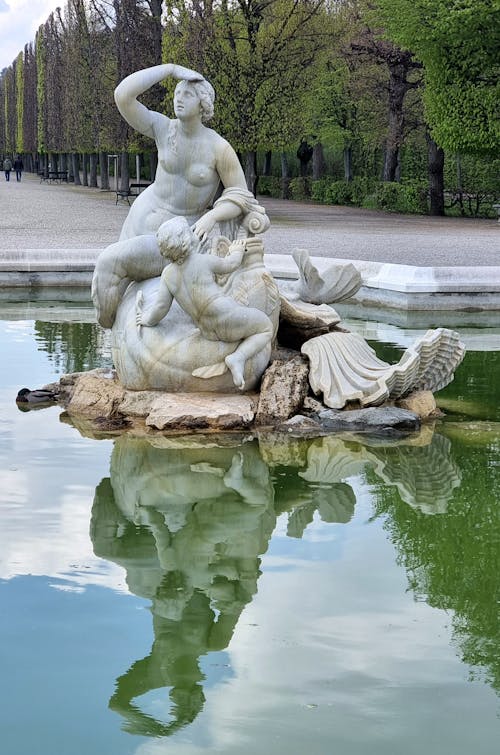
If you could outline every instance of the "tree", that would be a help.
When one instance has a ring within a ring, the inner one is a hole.
[[[492,153],[498,150],[500,142],[500,66],[498,52],[500,45],[500,9],[495,0],[376,0],[379,14],[390,38],[412,52],[424,66],[425,86],[424,96],[426,117],[432,136],[440,147],[455,152]]]
[[[249,189],[255,192],[257,179],[256,166],[256,152],[258,148],[280,148],[300,138],[304,130],[300,115],[302,94],[313,75],[312,65],[318,50],[327,43],[318,20],[324,12],[324,0],[219,0],[193,3],[189,0],[173,0],[167,7],[167,13],[164,56],[189,65],[199,70],[211,81],[217,93],[216,126],[239,152],[246,152],[245,171]]]
[[[387,67],[388,74],[387,91],[387,134],[385,142],[385,154],[383,174],[383,181],[396,181],[398,174],[398,168],[401,148],[404,142],[406,125],[405,120],[405,99],[408,92],[419,87],[421,82],[420,72],[421,64],[413,59],[412,53],[401,49],[388,40],[381,39],[381,30],[374,29],[369,25],[363,25],[358,34],[351,42],[350,46],[351,54],[366,59]]]
[[[25,46],[24,55],[24,94],[23,117],[23,136],[24,152],[30,154],[30,162],[27,168],[32,169],[31,161],[34,155],[37,151],[37,141],[36,137],[37,125],[36,78],[37,80],[36,60],[34,47],[32,43]]]

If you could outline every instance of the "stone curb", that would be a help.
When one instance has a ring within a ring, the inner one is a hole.
[[[469,309],[473,307],[481,311],[500,309],[500,266],[478,267],[424,267],[353,260],[312,257],[311,261],[321,273],[334,263],[352,263],[361,274],[363,286],[352,300],[361,303],[374,303],[401,309]],[[94,266],[100,249],[60,249],[58,250],[32,250],[0,252],[0,285],[8,287],[79,286],[85,287],[90,285]],[[292,281],[297,279],[298,271],[291,255],[268,254],[264,256],[266,266],[278,281]]]

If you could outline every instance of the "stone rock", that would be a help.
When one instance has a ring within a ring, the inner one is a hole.
[[[435,399],[432,392],[423,390],[412,393],[404,398],[399,399],[396,403],[397,407],[413,412],[423,420],[432,417],[440,416],[441,412],[437,408]]]
[[[277,361],[272,363],[265,373],[262,382],[258,406],[255,419],[256,425],[274,425],[280,421],[284,421],[296,413],[301,408],[308,389],[308,375],[309,371],[307,361],[299,355],[288,361],[284,362]]]
[[[67,411],[71,414],[75,414],[93,418],[102,417],[108,418],[114,416],[119,410],[126,392],[119,382],[115,373],[111,371],[96,370],[85,373],[81,373],[73,376],[73,382],[66,376],[66,383],[62,377],[61,382],[68,388],[73,386],[67,406]]]
[[[382,432],[410,432],[418,430],[420,426],[420,418],[415,414],[407,410],[389,406],[387,407],[373,407],[357,410],[347,410],[342,412],[326,410],[319,414],[319,419],[324,430],[331,431]]]
[[[311,339],[330,332],[333,328],[337,328],[340,318],[336,311],[328,305],[317,305],[301,301],[294,292],[285,291],[281,296],[281,306],[278,336],[278,340],[282,346],[298,351],[305,342]]]
[[[126,416],[133,417],[140,417],[144,418],[148,416],[154,404],[160,395],[158,391],[125,391],[124,397],[119,410]]]
[[[325,406],[319,401],[310,396],[306,396],[303,403],[303,410],[304,410],[318,414],[320,412],[325,410]]]
[[[314,419],[300,414],[296,414],[277,426],[277,431],[282,432],[286,432],[292,435],[306,436],[307,435],[318,435],[322,429],[320,423]]]
[[[247,394],[239,395],[227,394],[177,394],[161,393],[156,397],[146,418],[146,425],[160,430],[171,429],[201,429],[210,428],[223,430],[240,429],[251,424],[255,416],[254,398]]]

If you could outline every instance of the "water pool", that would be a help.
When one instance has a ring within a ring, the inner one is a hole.
[[[20,387],[38,387],[65,372],[109,364],[109,348],[101,331],[78,312],[55,311],[39,319],[0,320],[0,439],[2,478],[0,493],[0,646],[2,650],[0,744],[5,755],[144,755],[222,753],[230,755],[379,754],[497,753],[500,730],[500,351],[470,351],[453,384],[437,396],[447,413],[444,420],[401,442],[338,435],[306,442],[266,437],[145,439],[83,437],[56,407],[24,413],[13,402]],[[397,353],[397,338],[378,347],[385,356]]]

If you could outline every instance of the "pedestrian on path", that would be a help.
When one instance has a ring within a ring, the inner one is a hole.
[[[22,172],[24,170],[24,166],[23,161],[20,155],[17,155],[14,161],[13,166],[13,167],[16,172],[16,180],[21,182]]]
[[[4,159],[3,164],[3,169],[5,173],[5,177],[6,181],[10,181],[10,173],[12,169],[12,161],[8,157]]]

